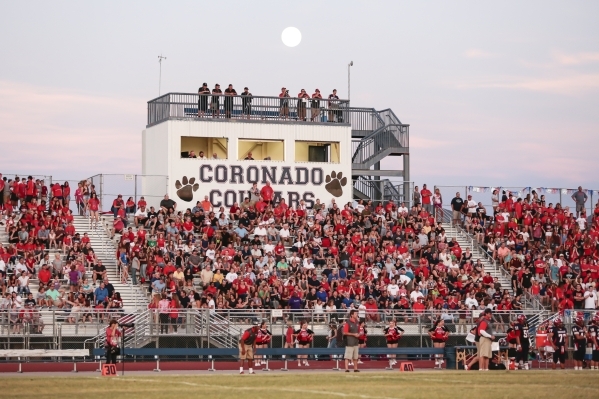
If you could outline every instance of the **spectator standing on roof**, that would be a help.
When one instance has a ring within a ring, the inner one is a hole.
[[[577,191],[573,194],[571,198],[575,201],[576,207],[576,217],[578,218],[582,212],[584,212],[585,208],[585,204],[588,198],[587,194],[584,192],[581,186],[579,186]]]
[[[297,97],[298,97],[297,107],[298,113],[297,118],[298,116],[298,120],[306,121],[306,115],[307,101],[308,103],[310,97],[309,94],[304,90],[306,89],[301,89],[301,90]]]
[[[279,116],[283,119],[287,119],[289,116],[289,97],[290,99],[289,91],[284,87],[282,87],[281,92],[279,95],[280,99],[280,112]]]
[[[245,118],[250,119],[251,115],[251,107],[252,99],[253,95],[249,91],[248,87],[244,87],[244,91],[241,93],[242,101],[242,114],[243,114]]]
[[[315,89],[315,93],[312,94],[311,109],[311,121],[316,121],[318,116],[319,116],[320,110],[320,99],[322,99],[322,96],[319,89]]]
[[[339,109],[339,98],[337,94],[337,90],[333,88],[333,93],[328,96],[329,104],[329,110],[330,108],[328,120],[330,122],[335,122],[335,116],[337,116],[337,122],[340,123],[342,122],[341,112]]]
[[[222,95],[222,91],[219,84],[216,84],[214,89],[212,91],[212,100],[211,104],[212,112],[212,116],[214,119],[214,117],[218,118],[220,114],[220,96]]]
[[[225,111],[225,118],[230,119],[231,117],[232,112],[233,108],[233,96],[237,96],[237,92],[230,83],[227,89],[225,89],[224,105]]]
[[[207,83],[203,83],[203,85],[199,88],[198,93],[199,97],[198,104],[198,117],[203,117],[207,111],[208,107],[208,97],[210,93],[210,89],[208,87]]]

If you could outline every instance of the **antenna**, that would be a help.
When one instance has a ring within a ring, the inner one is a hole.
[[[159,62],[159,95],[160,97],[161,91],[161,66],[162,60],[166,60],[167,58],[167,57],[160,55],[158,56]]]

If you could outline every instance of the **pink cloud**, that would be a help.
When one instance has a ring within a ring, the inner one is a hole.
[[[0,99],[3,105],[0,111],[0,117],[3,122],[3,168],[18,172],[26,160],[27,170],[48,174],[60,173],[65,177],[87,177],[93,173],[107,172],[133,173],[140,170],[141,131],[144,127],[145,115],[145,100],[140,98],[112,97],[81,93],[54,88],[38,87],[13,82],[1,81],[0,86]]]

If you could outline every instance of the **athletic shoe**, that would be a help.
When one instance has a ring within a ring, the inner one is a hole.
[[[364,363],[360,360],[358,360],[358,364],[362,364]]]
[[[353,362],[349,362],[348,364],[349,366],[353,366]]]
[[[347,373],[351,372],[347,369],[344,371]]]
[[[240,375],[245,373],[243,372],[245,371],[240,371],[239,375],[240,373]]]
[[[305,360],[304,365],[307,367],[309,367],[309,363],[306,361]]]
[[[360,370],[356,370],[358,369],[354,370],[354,372],[360,372]]]
[[[249,374],[257,374],[253,371],[251,372],[247,373]]]

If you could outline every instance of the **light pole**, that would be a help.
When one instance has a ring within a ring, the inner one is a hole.
[[[163,58],[165,61],[167,57],[160,55],[158,56],[159,62],[159,95],[160,97],[161,89],[161,65]]]
[[[350,61],[349,65],[348,63],[348,103],[350,99],[350,67],[353,66],[353,61]]]

